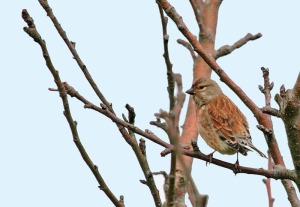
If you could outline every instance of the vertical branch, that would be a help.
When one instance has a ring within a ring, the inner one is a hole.
[[[213,55],[215,52],[215,39],[216,31],[218,16],[218,12],[220,4],[219,0],[204,1],[200,0],[190,0],[191,5],[193,9],[197,23],[199,27],[199,41],[205,50]],[[187,111],[185,119],[182,130],[182,133],[180,138],[180,142],[182,146],[190,146],[192,140],[197,140],[198,134],[196,116],[196,111],[194,102],[191,97],[189,99]],[[204,60],[201,56],[197,56],[194,61],[193,72],[193,80],[203,77],[209,78],[211,75],[211,68]],[[181,170],[188,169],[186,173],[190,174],[192,166],[192,157],[183,156],[182,159],[184,160],[185,166],[182,166],[181,163],[178,163],[178,169]],[[198,196],[189,194],[189,198],[195,198]],[[207,205],[207,199],[205,199],[206,203],[203,205]],[[189,182],[193,182],[191,178]],[[196,203],[195,201],[191,201],[192,203]],[[194,190],[195,193],[199,190]],[[191,189],[189,193],[193,192]],[[186,175],[188,177],[192,177],[187,175]],[[191,187],[192,185],[188,186]]]
[[[273,207],[274,201],[276,200],[272,197],[271,184],[271,179],[269,178],[265,179],[263,179],[263,183],[266,185],[267,193],[268,197],[269,207]],[[274,165],[274,163],[271,156],[269,150],[268,153],[268,170],[272,170]]]
[[[177,162],[178,156],[180,152],[180,148],[178,140],[179,140],[179,136],[178,125],[182,107],[185,99],[185,95],[182,90],[182,85],[181,76],[178,74],[174,74],[174,79],[176,80],[178,92],[176,97],[176,101],[173,109],[169,113],[163,110],[160,110],[160,113],[155,114],[158,119],[165,119],[165,125],[161,125],[160,122],[150,122],[153,124],[160,127],[163,127],[169,138],[171,145],[175,146],[175,150],[171,151],[171,157],[170,172],[168,177],[167,184],[166,202],[165,206],[174,206],[174,204],[179,205],[181,204],[177,204],[182,201],[184,205],[184,197],[177,191],[182,191],[182,189],[179,185],[180,176],[180,172],[177,171]]]
[[[167,76],[168,84],[167,89],[169,96],[169,110],[171,111],[173,108],[175,104],[174,93],[175,84],[174,81],[173,73],[172,69],[173,65],[170,60],[169,53],[168,44],[169,40],[169,36],[167,33],[167,27],[168,19],[164,14],[163,10],[159,4],[157,4],[159,9],[161,19],[163,34],[163,38],[164,52],[163,57],[164,57],[167,69]]]
[[[297,183],[298,190],[300,190],[300,147],[299,149],[300,143],[300,72],[293,88],[287,91],[283,85],[280,90],[280,94],[276,94],[275,99],[278,104],[280,108],[280,114],[284,123],[286,130],[288,139],[288,143],[291,155],[297,176],[296,185]]]
[[[271,90],[272,90],[274,86],[274,82],[270,83],[269,75],[269,71],[268,68],[266,68],[262,67],[261,69],[263,74],[264,82],[264,87],[260,85],[259,86],[259,90],[264,94],[265,98],[265,107],[270,108],[271,106]],[[272,199],[271,188],[271,182],[270,178],[266,179],[263,179],[264,184],[266,185],[267,193],[268,197],[269,207],[273,207],[274,199],[273,197]],[[273,136],[273,135],[272,131],[270,134],[270,130],[271,129],[267,130],[262,126],[258,127],[261,129],[266,136],[264,137],[270,137],[265,140],[269,141],[272,140]],[[268,170],[273,169],[273,167],[274,163],[273,163],[271,155],[269,149],[268,151]],[[271,130],[273,131],[273,127],[271,117],[269,114],[268,117],[271,126],[272,126]]]
[[[214,48],[215,44],[216,27],[217,27],[218,12],[221,1],[217,0],[206,1],[196,0],[191,0],[190,2],[194,11],[199,28],[199,41],[203,47],[203,49],[209,53],[214,54],[215,52]],[[188,107],[184,123],[180,141],[182,146],[190,146],[191,140],[197,140],[198,134],[196,120],[196,112],[194,103],[191,96],[188,103]],[[211,75],[211,69],[200,55],[194,60],[193,75],[193,80],[203,77],[209,78]],[[190,172],[192,164],[192,158],[188,157],[184,157],[186,163]],[[184,25],[178,25],[179,29]],[[197,41],[195,37],[193,37],[196,42]]]
[[[160,4],[168,16],[174,21],[178,28],[181,32],[188,40],[195,50],[205,61],[217,74],[220,78],[231,90],[237,94],[237,95],[252,112],[256,118],[259,124],[263,126],[268,129],[272,128],[272,124],[267,114],[264,114],[250,98],[244,93],[240,87],[235,84],[225,72],[218,64],[210,53],[205,51],[203,47],[189,30],[173,6],[166,0],[158,0]],[[276,140],[274,136],[271,137],[265,134],[265,135],[270,152],[275,163],[277,165],[285,166],[284,162],[282,157]],[[299,201],[296,193],[290,180],[282,180],[283,185],[288,195],[289,200],[292,206],[299,206]],[[278,99],[282,99],[282,97],[278,97]],[[298,129],[298,125],[293,125],[297,126]],[[299,126],[300,129],[300,123]]]
[[[152,198],[153,196],[154,202],[156,207],[161,207],[162,205],[161,199],[153,177],[153,175],[150,169],[147,158],[146,153],[146,146],[145,141],[144,139],[140,139],[140,143],[137,142],[136,137],[133,131],[129,130],[130,139],[126,140],[127,142],[131,147],[135,155],[144,174],[144,176],[146,180],[146,182],[142,182],[147,185],[151,192]],[[128,121],[124,114],[123,119],[130,124],[134,125],[136,115],[133,107],[132,107],[128,104],[126,104],[125,107],[128,111]]]

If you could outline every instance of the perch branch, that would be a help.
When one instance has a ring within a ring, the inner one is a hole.
[[[74,97],[84,103],[84,107],[90,109],[94,110],[104,115],[109,118],[114,122],[123,126],[137,134],[138,134],[170,150],[175,150],[175,146],[167,143],[162,140],[152,132],[149,130],[144,131],[133,125],[119,118],[105,107],[105,105],[102,105],[102,108],[97,106],[93,104],[83,97],[72,87],[65,83],[63,87],[66,87],[66,92],[72,97]],[[258,169],[254,168],[239,166],[241,171],[237,173],[243,173],[260,175],[264,176],[268,178],[281,179],[288,179],[295,180],[295,175],[294,171],[282,168],[275,170],[265,170],[261,168]],[[231,170],[233,169],[235,164],[228,163],[211,157],[204,154],[197,150],[193,151],[184,148],[180,148],[180,153],[189,156],[200,159],[207,162],[211,160],[211,163]],[[196,148],[195,141],[192,145]]]
[[[212,55],[206,52],[201,45],[197,40],[194,35],[190,32],[180,16],[176,11],[174,7],[166,0],[157,0],[166,13],[175,23],[180,31],[188,40],[195,50],[205,61],[217,74],[224,83],[226,83],[229,88],[238,95],[238,96],[244,103],[252,112],[260,124],[268,128],[272,128],[272,124],[269,119],[268,115],[263,113],[251,99],[243,92],[241,88],[236,85],[216,62]],[[273,142],[267,142],[271,154],[274,161],[277,165],[285,166],[284,162],[279,149],[276,139],[273,139]],[[296,192],[289,190],[293,188],[291,181],[282,181],[289,198],[291,205],[299,206],[299,202],[293,202],[298,200]]]
[[[178,28],[182,33],[189,41],[192,46],[193,46],[195,50],[206,62],[217,74],[224,83],[233,90],[244,103],[252,112],[260,124],[268,128],[273,127],[269,121],[268,115],[261,112],[260,108],[251,100],[239,86],[234,83],[224,71],[217,63],[212,56],[205,51],[201,45],[197,40],[194,35],[190,32],[183,21],[181,17],[176,11],[174,7],[166,0],[158,0],[162,7],[165,11],[168,16],[175,22]],[[273,142],[271,147],[269,146],[272,156],[276,164],[284,165],[284,160],[283,162],[282,156],[277,156],[281,154],[280,153],[277,142]]]

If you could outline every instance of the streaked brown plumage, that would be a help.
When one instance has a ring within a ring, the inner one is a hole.
[[[201,136],[210,147],[222,154],[234,154],[238,152],[246,156],[248,151],[256,151],[261,157],[267,157],[253,145],[252,142],[247,121],[244,115],[238,108],[222,91],[218,84],[213,80],[205,78],[198,79],[186,93],[192,95],[196,105],[198,127],[198,131]]]

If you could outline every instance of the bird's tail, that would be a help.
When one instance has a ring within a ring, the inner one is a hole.
[[[266,155],[259,150],[254,146],[251,144],[250,146],[248,145],[243,145],[243,147],[251,151],[253,151],[257,153],[262,157],[267,158]]]

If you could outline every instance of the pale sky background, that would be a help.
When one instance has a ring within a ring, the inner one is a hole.
[[[55,87],[52,77],[47,69],[39,46],[21,30],[26,25],[21,18],[21,10],[26,8],[34,19],[39,32],[46,41],[53,62],[60,73],[62,80],[66,81],[94,103],[99,103],[67,48],[44,11],[37,1],[25,0],[21,1],[7,1],[1,5],[0,13],[2,24],[0,43],[2,72],[0,84],[2,101],[1,105],[0,186],[0,206],[11,207],[24,206],[37,207],[68,206],[79,207],[114,206],[98,188],[96,180],[82,159],[73,142],[68,124],[62,113],[63,109],[58,93],[48,91],[48,87]],[[104,95],[112,103],[117,114],[128,113],[124,107],[127,102],[134,107],[137,114],[136,125],[143,129],[149,129],[167,141],[166,135],[149,123],[160,108],[168,109],[166,69],[162,55],[163,51],[161,24],[158,9],[155,1],[57,1],[49,0],[50,5],[71,40],[76,42],[76,48]],[[300,1],[295,0],[279,1],[264,0],[238,1],[229,0],[223,2],[220,9],[216,45],[216,49],[225,44],[232,44],[249,32],[254,34],[261,32],[263,37],[242,47],[231,54],[218,60],[219,64],[242,89],[260,106],[264,106],[264,97],[256,87],[263,82],[260,68],[264,66],[270,68],[270,76],[275,85],[272,92],[273,98],[283,83],[288,89],[293,86],[299,71],[299,53],[300,41],[299,18]],[[116,196],[125,195],[125,206],[155,206],[147,186],[140,184],[139,179],[144,179],[142,172],[130,147],[123,139],[114,124],[106,118],[90,110],[84,109],[81,103],[69,98],[74,119],[78,121],[78,129],[83,143],[90,156],[99,169],[110,188]],[[261,176],[240,174],[236,176],[229,170],[212,165],[206,166],[202,160],[194,160],[193,175],[200,192],[210,196],[208,206],[239,206],[248,207],[257,206],[264,207],[268,206],[266,189]],[[183,74],[184,91],[190,87],[192,79],[192,60],[187,50],[176,43],[177,38],[184,38],[170,19],[168,28],[170,37],[170,55],[174,71]],[[267,147],[262,134],[256,127],[257,123],[253,116],[238,98],[222,83],[218,81],[226,94],[240,107],[247,117],[255,146],[266,153]],[[147,140],[147,154],[152,171],[169,170],[169,156],[161,159],[160,154],[163,148]],[[171,1],[194,35],[198,33],[197,27],[189,1]],[[293,169],[282,122],[274,117],[274,128],[282,154],[287,166]],[[280,181],[272,180],[272,193],[277,207],[290,206]],[[267,161],[253,153],[246,157],[240,156],[240,165],[267,168]],[[215,153],[215,157],[230,162],[235,162],[236,156],[225,156]],[[205,154],[213,151],[201,140],[198,145]],[[162,179],[158,177],[156,182],[161,183]],[[273,106],[277,108],[277,104],[273,101]]]

